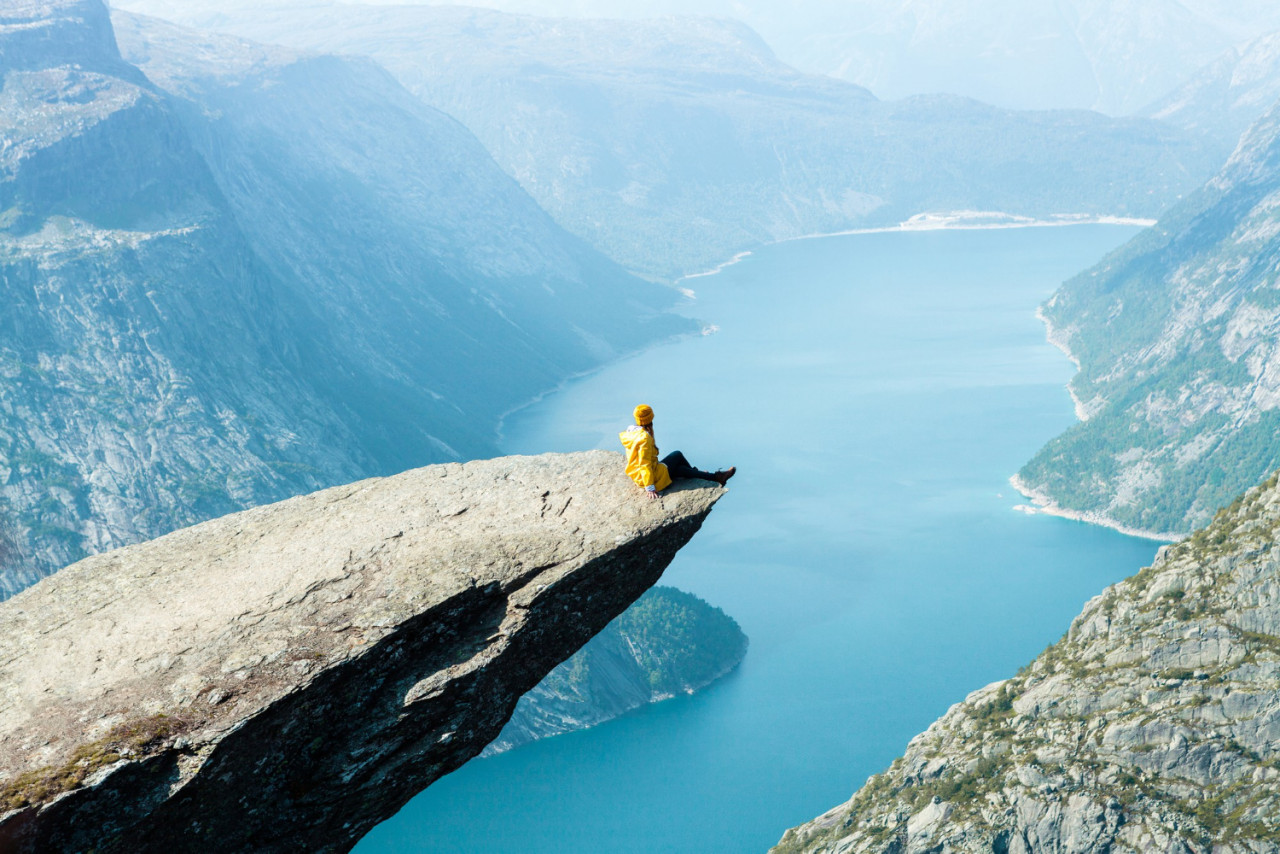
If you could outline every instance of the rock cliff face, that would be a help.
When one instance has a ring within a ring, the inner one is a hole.
[[[886,772],[873,776],[851,801],[786,834],[776,852],[848,852],[1154,852],[1234,854],[1280,852],[1280,506],[1276,476],[1221,512],[1212,524],[1185,541],[1162,549],[1154,564],[1091,600],[1065,636],[1014,678],[976,691],[915,739]]]
[[[1149,229],[1095,267],[1066,283],[1042,308],[1052,340],[1071,351],[1081,368],[1070,384],[1084,421],[1049,443],[1019,473],[1026,490],[1069,510],[1176,539],[1208,521],[1215,511],[1280,466],[1280,449],[1275,440],[1280,424],[1280,293],[1275,272],[1280,268],[1280,105],[1276,105],[1246,133],[1220,174]]]
[[[86,559],[0,605],[0,849],[24,851],[342,851],[436,778],[477,754],[498,733],[521,695],[650,587],[724,491],[714,485],[689,481],[654,503],[640,499],[615,454],[592,452],[441,465],[339,487],[197,525],[154,541]]]
[[[75,559],[267,501],[421,464],[492,455],[492,428],[503,413],[603,360],[694,324],[662,312],[675,294],[634,279],[555,225],[457,122],[425,106],[369,61],[312,57],[126,21],[125,42],[153,80],[122,58],[101,0],[51,0],[40,3],[0,3],[0,529],[9,531],[11,548],[0,547],[0,597]]]

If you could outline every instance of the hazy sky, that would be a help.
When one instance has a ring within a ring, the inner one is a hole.
[[[512,0],[479,0],[468,4],[521,13],[556,16],[637,17],[679,14],[738,18],[756,29],[783,60],[805,71],[833,75],[865,86],[884,98],[943,91],[971,96],[997,105],[1023,108],[1088,107],[1119,116],[1139,110],[1186,80],[1191,73],[1235,46],[1280,28],[1280,4],[1271,0],[908,0]],[[119,0],[119,7],[190,23],[210,24],[209,11],[232,6],[241,11],[273,5],[324,5],[326,0]],[[431,0],[401,0],[434,5]],[[350,0],[374,5],[376,0]]]

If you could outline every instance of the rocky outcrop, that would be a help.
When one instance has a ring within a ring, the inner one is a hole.
[[[1066,284],[1041,308],[1052,340],[1070,352],[1081,369],[1070,383],[1083,421],[1049,443],[1019,472],[1020,487],[1040,502],[1090,519],[1177,539],[1209,521],[1217,510],[1280,466],[1280,448],[1274,440],[1280,427],[1280,309],[1276,285],[1280,251],[1280,107],[1276,105],[1246,133],[1220,174],[1130,243]]]
[[[1064,637],[1013,678],[976,691],[915,739],[887,771],[873,776],[851,801],[786,834],[776,852],[1114,852],[1158,852],[1238,854],[1280,851],[1280,506],[1280,490],[1276,476],[1220,513],[1212,524],[1181,543],[1162,548],[1154,564],[1092,599]]]
[[[201,524],[157,540],[83,560],[0,605],[0,847],[5,850],[188,851],[343,851],[427,784],[477,754],[500,730],[521,695],[652,585],[724,491],[714,485],[690,480],[653,502],[641,500],[616,454],[596,452],[441,465],[343,486]]]

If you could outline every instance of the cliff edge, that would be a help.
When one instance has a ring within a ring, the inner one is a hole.
[[[0,605],[0,850],[343,851],[432,781],[465,763],[497,735],[521,696],[651,586],[725,491],[711,484],[689,481],[655,501],[644,501],[623,473],[619,455],[600,451],[439,465],[343,486],[217,519],[152,541],[83,560]]]
[[[785,834],[776,854],[867,852],[871,854],[1084,852],[1194,854],[1263,854],[1280,852],[1280,501],[1280,486],[1275,475],[1219,513],[1213,523],[1180,543],[1162,548],[1154,564],[1090,600],[1064,637],[1014,677],[976,691],[913,740],[888,770],[871,778],[850,801]]]

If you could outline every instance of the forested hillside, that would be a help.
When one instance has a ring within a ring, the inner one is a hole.
[[[1280,232],[1280,107],[1275,107],[1245,135],[1223,172],[1149,230],[1087,272],[1066,283],[1042,308],[1053,340],[1068,348],[1081,367],[1070,386],[1086,419],[1044,447],[1019,473],[1023,486],[1062,507],[1149,532],[1179,536],[1206,522],[1218,509],[1280,464]]]

